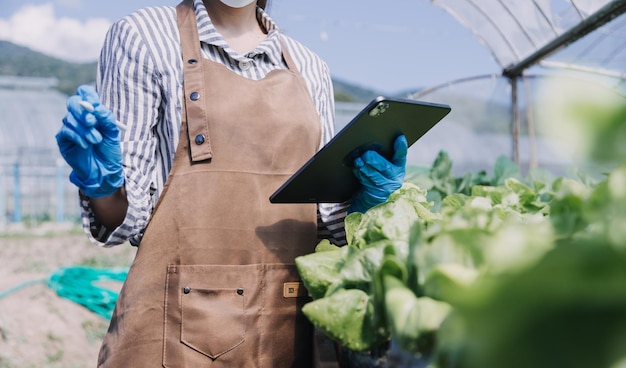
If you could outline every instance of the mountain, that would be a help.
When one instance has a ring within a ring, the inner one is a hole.
[[[55,77],[59,82],[57,89],[68,95],[73,95],[80,84],[91,83],[95,80],[97,64],[95,62],[89,63],[75,63],[64,61],[7,41],[0,40],[0,75],[35,77]],[[335,91],[336,101],[357,102],[369,101],[373,98],[378,96],[382,93],[339,79],[333,78],[333,84]]]
[[[374,98],[382,94],[381,92],[377,91],[348,82],[341,79],[336,78],[332,78],[333,85],[335,98],[336,101],[347,102],[368,102]]]
[[[6,41],[0,40],[0,75],[35,77],[52,77],[58,80],[58,84],[57,89],[68,95],[74,94],[78,85],[86,83],[90,83],[95,80],[97,64],[95,62],[89,63],[74,63],[61,60]]]

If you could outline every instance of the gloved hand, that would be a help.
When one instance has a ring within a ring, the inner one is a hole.
[[[95,198],[103,197],[111,194],[124,185],[124,178],[122,164],[122,157],[119,138],[119,130],[115,123],[115,118],[109,109],[100,104],[99,97],[94,88],[90,86],[84,85],[77,88],[77,94],[69,98],[67,102],[68,113],[63,120],[63,124],[56,136],[57,143],[61,154],[73,170],[70,175],[70,181],[78,187],[86,196]],[[91,112],[84,109],[80,104],[81,99],[93,105],[95,111]]]
[[[386,202],[390,194],[399,189],[402,185],[404,180],[406,167],[406,157],[408,149],[408,145],[405,135],[399,135],[394,142],[394,152],[391,162],[375,151],[369,150],[354,160],[354,167],[353,172],[363,186],[353,195],[351,204],[347,213],[358,212],[364,213],[373,206]]]

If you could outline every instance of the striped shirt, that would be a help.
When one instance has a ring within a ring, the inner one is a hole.
[[[88,198],[81,199],[83,226],[90,240],[100,246],[108,247],[128,242],[138,246],[172,165],[181,127],[182,95],[182,62],[176,11],[173,6],[160,6],[141,9],[115,22],[109,29],[100,55],[96,87],[104,105],[112,109],[118,120],[128,127],[121,134],[121,147],[124,158],[125,187],[129,204],[125,221],[117,229],[106,229],[95,220]],[[213,25],[202,0],[194,0],[194,4],[203,57],[222,64],[235,73],[247,78],[258,80],[264,78],[271,70],[287,68],[282,58],[281,41],[287,49],[305,80],[320,118],[322,133],[321,145],[327,143],[334,134],[334,100],[332,83],[327,65],[315,54],[303,45],[282,33],[263,9],[257,8],[258,23],[267,31],[267,38],[253,50],[244,54],[239,54],[229,46]],[[343,221],[347,204],[319,204],[318,209],[318,237],[330,239],[334,244],[345,245],[345,233]]]

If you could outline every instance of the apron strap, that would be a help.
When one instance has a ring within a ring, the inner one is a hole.
[[[203,66],[201,51],[193,0],[183,0],[176,8],[182,51],[184,81],[183,86],[183,112],[181,132],[181,139],[186,128],[186,137],[189,143],[190,158],[192,162],[209,161],[213,156],[212,148],[204,103],[205,93],[204,87],[205,73]],[[280,39],[281,52],[286,65],[291,72],[298,73],[295,62],[287,50],[285,43]]]
[[[285,44],[281,39],[280,43],[281,47],[281,52],[284,60],[289,70],[293,72],[298,73],[298,70],[295,63],[293,59],[287,50]]]
[[[192,0],[184,0],[176,7],[178,24],[180,31],[180,38],[182,49],[184,84],[183,82],[183,101],[184,107],[183,112],[183,128],[186,121],[187,127],[187,138],[189,142],[191,161],[196,162],[208,160],[213,157],[208,126],[204,100],[205,96],[204,83],[205,78],[196,19]]]

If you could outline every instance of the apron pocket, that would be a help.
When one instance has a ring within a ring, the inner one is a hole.
[[[163,355],[164,367],[175,366],[183,361],[198,361],[204,356],[208,359],[229,362],[233,359],[237,359],[242,349],[246,350],[255,345],[251,342],[255,337],[246,333],[257,323],[262,287],[262,276],[264,272],[258,265],[169,265],[167,273],[165,311],[165,341]]]
[[[181,305],[181,342],[197,351],[214,359],[238,346],[244,341],[246,327],[245,318],[245,306],[243,289],[198,289],[184,286]]]

